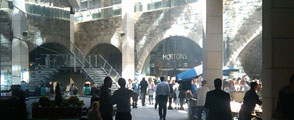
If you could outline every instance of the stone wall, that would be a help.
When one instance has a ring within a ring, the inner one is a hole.
[[[28,22],[27,26],[28,30],[28,41],[29,39],[32,44],[28,44],[29,46],[29,51],[31,51],[37,47],[37,46],[42,45],[46,43],[57,43],[62,45],[69,49],[70,41],[70,30],[69,32],[70,26],[68,25],[70,25],[68,20],[64,20],[54,19],[43,17],[33,16],[29,16],[28,18],[27,16]]]
[[[251,45],[258,42],[251,42],[252,40],[257,39],[261,40],[261,36],[262,30],[262,11],[261,7],[262,5],[261,0],[252,0],[248,1],[240,0],[224,0],[224,12],[223,16],[224,20],[224,38],[223,38],[226,43],[224,50],[224,64],[228,66],[235,66],[241,62],[241,66],[244,68],[245,72],[251,76],[254,74],[252,73],[261,74],[261,68],[259,68],[261,64],[261,56],[257,56],[253,57],[252,56],[240,55],[242,53],[244,54],[249,52],[251,49],[245,49],[247,45],[253,46]],[[254,50],[256,55],[261,55],[261,50],[262,44],[258,44],[259,46],[253,45],[256,47],[249,47]],[[246,61],[256,61],[254,62],[244,62]],[[256,67],[249,67],[254,66]]]
[[[92,21],[80,23],[75,25],[75,43],[82,51],[85,55],[89,53],[96,45],[103,43],[107,43],[112,45],[116,47],[121,51],[121,39],[120,34],[122,27],[122,20],[120,16],[116,17],[114,17],[107,19],[103,19]]]
[[[136,60],[136,72],[140,73],[143,68],[145,61],[150,53],[156,45],[167,38],[174,36],[180,36],[185,37],[193,41],[198,44],[202,47],[202,42],[201,44],[202,36],[202,13],[200,8],[197,3],[193,3],[186,6],[177,7],[149,12],[143,13],[135,23],[135,40],[136,50],[135,48],[136,57],[135,62]]]

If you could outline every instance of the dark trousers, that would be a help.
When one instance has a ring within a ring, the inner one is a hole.
[[[159,99],[157,95],[155,97],[155,108],[156,110],[158,103],[159,105],[159,100],[157,99]]]
[[[172,109],[172,102],[173,96],[171,94],[169,97],[169,104],[168,108],[171,109]]]
[[[240,110],[239,115],[239,119],[237,120],[251,120],[251,116],[252,118],[251,113],[252,112],[247,112],[247,111]]]
[[[133,104],[133,108],[137,108],[137,103],[139,94],[135,93],[134,94],[132,98],[133,100],[132,106]]]
[[[167,104],[168,95],[160,95],[158,96],[159,102],[159,114],[160,118],[164,118],[165,119],[166,118]]]
[[[149,95],[149,103],[152,104],[153,104],[153,95]]]
[[[146,90],[141,92],[142,98],[142,105],[145,106],[145,102]]]
[[[132,120],[132,116],[130,112],[117,112],[115,118],[115,120]],[[103,120],[104,120],[104,119],[103,118]]]
[[[113,118],[112,114],[103,114],[100,116],[104,119],[102,120],[113,120]]]

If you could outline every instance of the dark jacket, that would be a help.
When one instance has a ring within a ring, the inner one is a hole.
[[[111,95],[111,90],[108,88],[104,86],[101,87],[100,98],[100,108],[99,108],[101,112],[102,117],[103,116],[108,115],[112,115],[113,111],[113,107],[111,101],[112,100]]]
[[[143,80],[140,82],[141,92],[143,91],[146,91],[147,89],[148,84],[146,80]]]
[[[244,99],[241,109],[242,110],[246,112],[251,113],[254,109],[256,104],[257,104],[261,105],[262,103],[262,102],[259,98],[255,91],[252,89],[248,91],[247,91],[244,97]]]
[[[207,93],[205,105],[205,106],[209,111],[207,120],[232,120],[232,118],[230,106],[230,96],[229,94],[225,92],[220,89],[216,89]]]
[[[285,116],[283,117],[290,119],[288,120],[293,120],[294,118],[294,110],[293,112],[294,104],[294,91],[293,87],[292,89],[289,85],[284,87],[279,91],[278,106],[278,111],[282,113]]]

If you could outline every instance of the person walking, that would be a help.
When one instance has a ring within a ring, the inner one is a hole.
[[[102,119],[99,109],[99,105],[100,107],[99,102],[95,101],[97,102],[93,102],[92,107],[92,109],[88,112],[87,117],[88,120],[102,120]]]
[[[166,120],[167,103],[168,96],[170,92],[169,86],[167,82],[165,82],[165,78],[164,77],[160,77],[161,82],[157,85],[156,92],[157,97],[158,95],[159,107],[159,112],[160,120]]]
[[[174,96],[174,88],[173,87],[175,83],[174,80],[170,80],[169,83],[170,95],[169,93],[168,103],[169,101],[168,109],[174,109],[172,107],[172,103]]]
[[[205,107],[205,108],[209,110],[209,112],[207,118],[209,120],[232,120],[232,118],[230,106],[230,95],[222,90],[221,91],[222,82],[220,78],[218,78],[214,80],[214,82],[215,90],[209,91],[206,96]]]
[[[141,92],[142,106],[145,106],[145,98],[148,84],[146,80],[145,79],[144,77],[140,83]]]
[[[256,104],[262,105],[260,104],[262,104],[262,102],[259,98],[259,97],[256,92],[256,91],[259,87],[259,85],[255,82],[251,82],[250,85],[250,90],[245,93],[244,100],[239,113],[239,120],[251,120],[251,113],[252,113],[254,109]]]
[[[116,104],[117,106],[117,112],[115,118],[115,120],[132,120],[130,105],[130,98],[133,92],[125,87],[126,86],[126,82],[124,78],[120,78],[118,81],[120,88],[113,93],[112,102],[112,104]]]
[[[101,104],[99,110],[101,111],[101,115],[103,119],[104,120],[113,120],[112,113],[113,115],[113,107],[111,103],[111,91],[110,89],[112,85],[112,79],[109,77],[105,77],[104,82],[104,83],[101,88],[100,98],[100,102]]]
[[[132,82],[132,87],[134,88],[132,88],[134,93],[133,93],[132,97],[133,103],[132,104],[133,108],[137,108],[137,104],[139,93],[140,89],[139,91],[139,86],[137,82],[139,82],[135,79],[133,83]]]
[[[207,82],[208,81],[204,80],[202,82],[202,87],[201,87],[197,90],[195,94],[197,101],[198,117],[199,120],[202,120],[202,112],[204,111],[207,116],[207,111],[205,107],[204,108],[207,93],[209,90],[210,89],[206,86]]]
[[[155,85],[152,79],[150,77],[148,80],[148,94],[149,98],[148,96],[149,100],[149,104],[152,105],[153,103],[153,97],[154,93]]]

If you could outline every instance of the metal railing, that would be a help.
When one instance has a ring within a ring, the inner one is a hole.
[[[121,77],[121,75],[106,61],[103,56],[99,55],[98,55],[100,60],[101,58],[102,62],[98,62],[100,63],[100,65],[98,64],[97,67],[93,67],[96,65],[92,65],[89,61],[77,46],[71,41],[71,43],[70,41],[72,47],[71,51],[75,59],[78,60],[78,61],[81,65],[82,70],[86,73],[94,83],[93,77],[92,79],[91,76],[87,74],[87,70],[85,69],[88,68],[94,68],[92,69],[99,67],[99,65],[101,69],[116,82],[117,79]],[[97,73],[99,72],[95,71],[96,74],[99,74]]]

